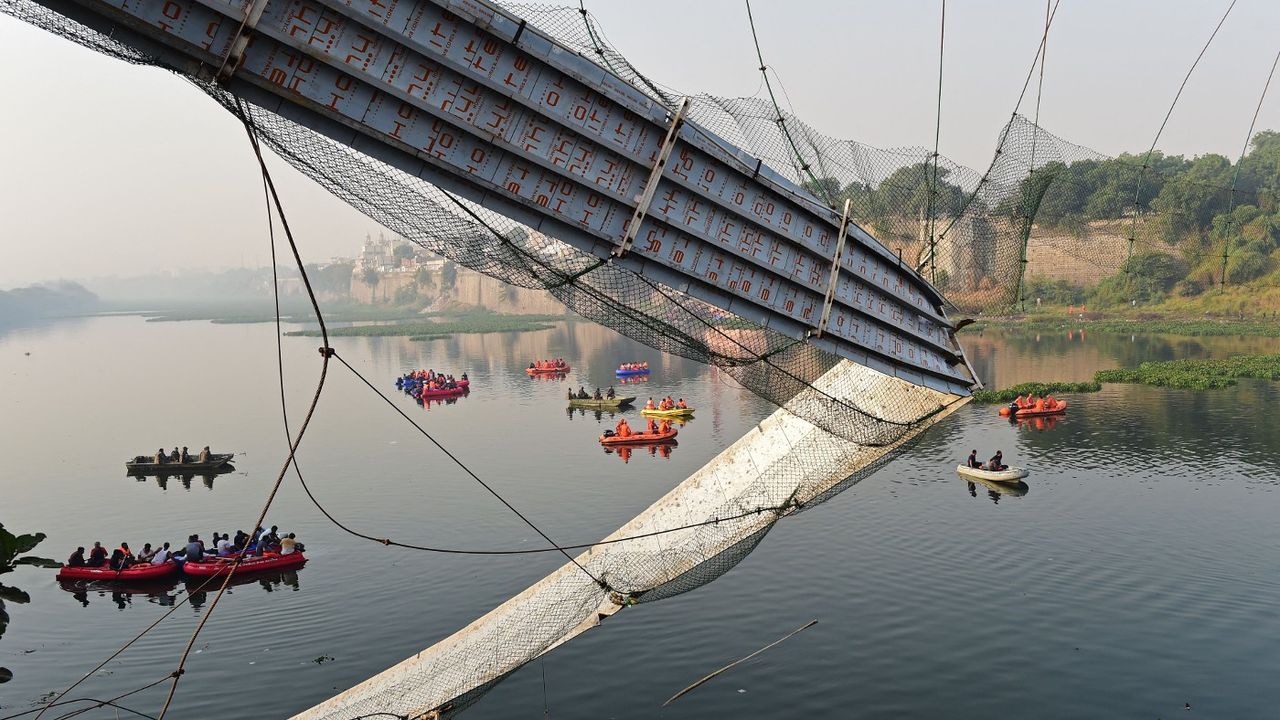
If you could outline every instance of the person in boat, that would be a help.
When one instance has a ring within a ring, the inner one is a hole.
[[[652,397],[650,397],[647,402],[645,408],[647,410],[652,410],[656,409]]]
[[[88,560],[85,564],[89,567],[101,567],[106,564],[108,556],[107,551],[102,546],[100,541],[95,541]]]
[[[1000,471],[1007,470],[1008,466],[1003,464],[1002,450],[997,450],[996,454],[988,462],[986,469],[990,471]]]
[[[615,430],[615,434],[619,437],[630,437],[632,434],[631,428],[627,422],[626,418],[621,418],[617,424]]]
[[[671,429],[671,425],[670,421],[663,419],[659,426],[659,432],[663,434],[669,433]]]
[[[647,419],[647,430],[649,434],[655,434],[658,430],[657,425],[654,419],[651,417]]]
[[[199,563],[204,561],[204,552],[203,545],[199,540],[198,535],[192,534],[189,538],[184,550],[184,562]]]
[[[228,534],[223,533],[217,541],[215,545],[216,551],[218,557],[231,557],[234,553],[234,549]]]
[[[977,458],[977,452],[975,448],[971,452],[967,460],[967,467],[977,469],[981,469],[982,465]]]
[[[532,370],[536,370],[537,368],[535,363],[531,362],[528,369]]]
[[[576,398],[574,391],[570,390],[568,392],[568,399],[571,401],[575,400]]]
[[[151,560],[152,565],[162,565],[168,562],[172,559],[172,555],[169,542],[165,542],[154,554]]]
[[[175,463],[179,462],[180,458],[180,454],[179,447],[175,446],[170,456],[170,460]]]
[[[677,402],[676,407],[680,409],[689,409],[682,397]]]
[[[280,537],[278,534],[278,526],[273,525],[268,532],[261,537],[258,544],[260,549],[264,551],[274,550],[280,545]]]
[[[70,555],[66,563],[66,567],[84,567],[86,563],[84,556],[85,548],[81,545]]]
[[[163,448],[159,448],[157,452],[154,459],[155,464],[165,464],[167,461],[167,456]]]
[[[603,396],[600,388],[596,387],[593,398],[594,400],[599,401],[603,399]]]
[[[113,551],[109,563],[109,567],[113,570],[119,571],[124,570],[134,564],[134,557],[127,543],[121,543],[121,546]]]
[[[233,546],[236,551],[242,551],[246,548],[249,535],[242,530],[238,530],[233,541]]]
[[[285,537],[281,538],[279,554],[282,556],[292,554],[297,551],[297,545],[295,533],[288,533]]]
[[[191,462],[191,458],[188,452],[188,446],[183,446],[181,450],[179,461],[182,463],[187,463]]]
[[[145,543],[143,548],[138,554],[136,559],[139,564],[150,563],[156,554],[156,551],[152,549],[152,545],[149,543]]]
[[[609,386],[606,394],[606,398],[611,400],[615,398],[616,394],[613,386]]]

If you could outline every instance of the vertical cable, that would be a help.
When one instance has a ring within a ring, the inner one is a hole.
[[[926,224],[929,242],[930,274],[930,282],[936,285],[937,281],[936,262],[936,209],[940,137],[944,61],[946,0],[941,0],[941,11],[936,114],[935,133],[935,144],[932,158],[933,164],[929,192]]]

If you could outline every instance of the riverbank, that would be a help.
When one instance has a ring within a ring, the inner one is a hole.
[[[964,328],[961,332],[976,333],[991,329],[997,329],[1022,332],[1043,332],[1080,331],[1115,334],[1152,334],[1190,337],[1233,336],[1280,337],[1280,317],[1205,317],[1195,317],[1170,314],[1142,313],[1127,314],[1086,312],[1068,316],[1064,310],[1057,313],[1046,313],[1004,316],[984,318]]]
[[[1158,362],[1145,362],[1133,368],[1122,368],[1096,371],[1093,382],[1075,383],[1045,383],[1029,382],[998,390],[980,390],[973,393],[974,402],[992,404],[1009,402],[1018,397],[1029,395],[1039,397],[1072,393],[1090,393],[1100,391],[1103,384],[1139,384],[1180,389],[1202,390],[1217,389],[1233,386],[1241,379],[1280,380],[1280,354],[1241,355],[1228,358],[1195,360],[1184,359]]]
[[[411,340],[431,340],[458,334],[468,334],[529,331],[551,329],[554,323],[572,319],[564,316],[540,315],[500,315],[489,313],[471,313],[467,314],[439,314],[430,317],[438,317],[439,321],[423,320],[401,323],[330,328],[328,332],[331,337],[344,336],[373,337],[407,337]],[[315,337],[320,335],[319,329],[285,332],[289,336]]]

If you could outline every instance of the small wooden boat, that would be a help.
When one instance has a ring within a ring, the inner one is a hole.
[[[598,400],[591,398],[584,399],[574,398],[569,400],[570,407],[578,408],[599,409],[616,409],[632,404],[636,398],[634,397],[623,397],[619,396],[611,399],[606,398]]]
[[[645,408],[641,410],[642,414],[648,416],[674,418],[691,417],[694,412],[694,408],[674,408],[667,410]]]
[[[667,431],[654,433],[646,432],[633,433],[629,436],[623,437],[613,434],[601,435],[599,439],[602,445],[636,445],[657,444],[672,441],[679,432],[673,427]]]
[[[125,462],[127,473],[133,475],[165,474],[170,475],[193,474],[215,470],[228,465],[234,456],[234,452],[223,454],[211,454],[208,461],[198,462],[193,459],[186,462],[174,462],[154,463],[154,455],[144,456],[137,456],[133,459]]]
[[[243,560],[235,570],[236,575],[253,572],[269,570],[281,570],[302,565],[307,560],[301,551],[285,555],[274,553],[267,553],[262,556],[249,557]],[[184,563],[182,569],[185,575],[197,577],[208,577],[230,573],[234,565],[234,557],[209,561]]]
[[[130,582],[155,580],[176,574],[178,570],[178,564],[171,559],[163,564],[155,565],[148,563],[137,564],[123,570],[114,570],[106,566],[94,567],[83,566],[77,567],[63,566],[55,577],[59,580],[91,580],[111,582]]]
[[[1011,466],[1002,471],[992,471],[969,467],[965,465],[958,465],[956,470],[959,475],[966,477],[995,482],[1016,482],[1029,475],[1029,471],[1024,468]]]

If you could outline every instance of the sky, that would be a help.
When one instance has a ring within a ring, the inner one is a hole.
[[[269,263],[264,200],[254,158],[238,121],[173,73],[119,62],[0,14],[0,138],[0,290],[59,279],[145,274],[168,270],[259,267]],[[937,91],[940,0],[755,0],[752,6],[766,63],[776,72],[791,110],[826,134],[884,147],[933,145]],[[1049,39],[1039,120],[1048,131],[1108,155],[1148,148],[1185,74],[1227,6],[1228,0],[1061,0]],[[1036,0],[953,0],[947,5],[940,152],[963,164],[982,169],[989,163],[1000,128],[1008,120],[1040,40],[1046,6]],[[585,0],[611,43],[647,76],[685,92],[747,97],[764,92],[742,0]],[[1240,0],[1190,81],[1158,145],[1166,153],[1238,156],[1280,41],[1280,4],[1270,0]],[[273,157],[269,161],[304,257],[308,262],[355,255],[366,234],[378,234],[379,227]],[[1280,88],[1259,115],[1257,129],[1280,128]],[[1022,112],[1034,113],[1034,83]]]

